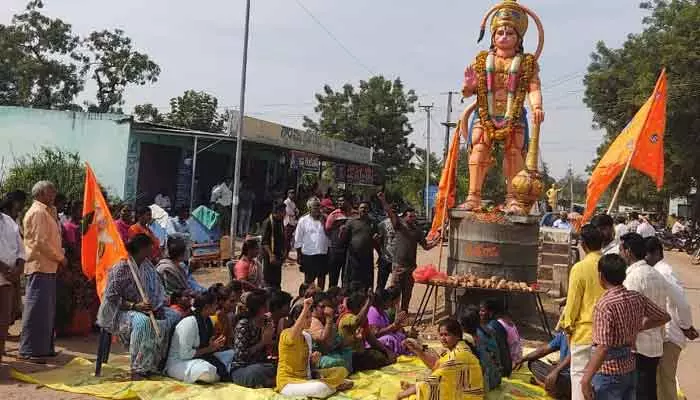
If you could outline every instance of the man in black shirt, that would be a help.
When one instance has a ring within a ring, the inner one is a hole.
[[[338,208],[331,212],[326,219],[325,226],[326,233],[329,239],[328,265],[329,273],[329,287],[338,286],[342,271],[346,263],[347,244],[340,237],[340,229],[346,222],[352,211],[350,203],[345,200],[344,196],[340,196],[337,200]]]
[[[376,225],[372,223],[369,217],[369,202],[362,202],[359,207],[359,217],[348,221],[345,225],[341,227],[340,235],[342,240],[348,245],[347,250],[347,260],[343,276],[343,287],[349,288],[351,282],[360,282],[363,290],[373,289],[374,275],[373,264],[374,266],[373,253],[376,243],[377,231]]]
[[[263,266],[263,273],[265,285],[272,288],[280,289],[282,277],[282,266],[287,253],[285,236],[283,222],[286,212],[286,206],[284,203],[274,202],[272,212],[264,221],[262,225]]]
[[[401,311],[408,311],[412,294],[414,284],[414,280],[412,274],[417,266],[417,247],[419,243],[425,250],[429,250],[440,244],[440,237],[427,243],[420,228],[416,224],[416,214],[414,209],[410,208],[406,209],[400,218],[387,203],[383,193],[379,193],[378,197],[382,203],[385,211],[391,220],[395,231],[395,239],[394,258],[392,268],[392,286],[401,288],[402,293],[401,300]]]

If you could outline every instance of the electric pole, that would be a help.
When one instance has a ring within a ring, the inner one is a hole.
[[[448,154],[450,143],[449,145],[449,140],[450,128],[454,126],[450,121],[451,117],[452,107],[452,94],[458,94],[458,92],[447,91],[448,98],[447,103],[446,119],[444,125],[446,129],[445,130],[444,156],[442,160],[446,160]]]
[[[573,166],[571,160],[569,163],[570,184],[570,212],[574,212],[574,183]]]
[[[426,177],[424,193],[425,205],[425,212],[426,218],[430,220],[431,216],[429,200],[430,172],[430,140],[431,118],[431,110],[434,106],[434,104],[429,105],[419,105],[419,108],[421,108],[425,111],[427,115],[427,119],[426,136],[427,136],[425,161]]]

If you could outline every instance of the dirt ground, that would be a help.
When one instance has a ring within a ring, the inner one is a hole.
[[[60,367],[76,356],[94,360],[97,347],[97,335],[93,334],[88,337],[57,339],[57,348],[62,351],[57,358],[44,365],[37,365],[21,362],[14,358],[17,354],[17,337],[11,338],[8,342],[0,379],[0,398],[5,399],[30,400],[41,399],[54,400],[93,399],[94,397],[50,390],[37,385],[23,383],[7,378],[8,367],[27,373],[40,371]],[[697,325],[700,318],[700,267],[690,265],[687,254],[671,253],[666,256],[684,283],[687,295],[693,308],[693,315]],[[688,345],[681,355],[678,374],[681,386],[689,399],[700,398],[700,382],[695,376],[700,368],[700,342],[697,341]],[[534,346],[547,339],[534,312],[515,316],[527,346]],[[283,289],[293,294],[297,292],[303,277],[296,264],[288,264],[283,271]],[[211,268],[195,271],[195,278],[204,285],[227,280],[227,272],[222,268]],[[430,301],[424,320],[420,327],[425,338],[432,338],[434,331],[431,326],[433,301]],[[418,264],[438,264],[440,250],[436,248],[429,252],[419,251]],[[555,326],[558,317],[558,307],[554,300],[543,298],[550,325]],[[416,285],[411,303],[413,311],[417,310],[425,289],[423,285]],[[125,349],[118,344],[112,347],[111,361],[117,358],[126,361]],[[444,301],[444,291],[438,291],[438,318],[445,315],[442,305]],[[19,324],[15,324],[10,331],[11,335],[19,335]],[[446,261],[447,247],[443,249],[443,267]]]

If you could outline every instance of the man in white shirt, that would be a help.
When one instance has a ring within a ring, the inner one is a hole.
[[[625,234],[629,232],[625,217],[623,216],[617,216],[616,218],[615,233],[615,240],[619,243],[620,238]]]
[[[165,193],[164,189],[155,196],[154,203],[160,207],[161,208],[167,211],[170,211],[171,205],[171,201],[168,195],[163,193]]]
[[[591,224],[600,232],[603,239],[603,246],[601,250],[603,255],[612,254],[619,254],[619,242],[615,238],[614,222],[611,216],[604,214],[597,215],[591,220]]]
[[[294,243],[300,263],[302,271],[305,277],[305,283],[309,284],[316,280],[320,288],[323,288],[325,284],[325,276],[328,272],[327,257],[329,242],[325,230],[325,222],[322,217],[320,209],[320,199],[313,197],[307,203],[309,213],[300,218],[296,226],[294,237]]]
[[[674,223],[670,232],[674,235],[676,235],[686,230],[685,221],[684,217],[679,217]]]
[[[651,237],[656,235],[656,231],[649,221],[648,217],[641,217],[641,222],[637,228],[636,233],[640,235],[644,238],[646,238]]]
[[[666,280],[670,297],[667,302],[666,309],[672,319],[665,325],[665,336],[663,346],[663,355],[660,361],[657,373],[657,393],[659,399],[677,400],[677,389],[676,374],[679,357],[682,350],[686,344],[686,339],[694,340],[699,336],[692,324],[692,312],[681,282],[674,273],[672,267],[663,259],[663,247],[660,241],[655,237],[645,239],[646,251],[646,262],[663,276]]]
[[[5,350],[5,341],[7,337],[9,327],[14,321],[15,287],[23,270],[26,257],[24,246],[20,233],[19,227],[11,215],[18,215],[23,205],[23,201],[18,201],[8,195],[4,197],[0,205],[0,248],[0,364]]]
[[[232,186],[232,179],[228,176],[223,182],[213,187],[211,194],[210,201],[212,208],[220,214],[221,222],[221,228],[222,232],[228,232],[230,225],[231,210],[233,197]]]
[[[663,276],[645,262],[646,250],[645,242],[641,235],[634,233],[629,233],[621,237],[620,254],[627,263],[627,275],[623,284],[629,290],[637,291],[645,296],[658,306],[665,310],[669,296],[668,284]],[[636,390],[638,400],[656,399],[657,388],[656,379],[658,365],[663,353],[664,334],[663,327],[640,331],[637,336],[635,353],[638,385]]]
[[[637,229],[640,224],[640,220],[639,215],[637,212],[631,212],[629,215],[629,220],[627,225],[627,229],[629,233],[636,233]]]
[[[560,218],[556,220],[553,224],[553,228],[567,230],[571,230],[571,226],[568,220],[568,214],[565,212],[561,212],[560,217]]]
[[[295,190],[290,188],[287,192],[287,197],[284,201],[286,208],[284,220],[283,222],[285,230],[286,248],[289,249],[299,246],[293,246],[294,234],[297,224],[297,220],[299,212],[295,202]]]

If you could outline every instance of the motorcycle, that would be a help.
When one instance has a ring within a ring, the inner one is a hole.
[[[670,251],[675,250],[684,251],[688,252],[687,247],[691,241],[690,236],[684,232],[674,235],[669,230],[665,229],[663,230],[657,230],[657,236],[659,240],[660,240],[665,251]]]

